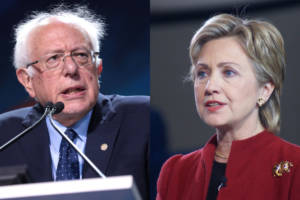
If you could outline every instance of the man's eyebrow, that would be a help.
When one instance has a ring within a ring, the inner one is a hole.
[[[47,50],[45,53],[45,55],[49,54],[60,53],[64,53],[64,50],[60,49],[53,49],[51,50]]]
[[[58,49],[53,48],[55,49],[50,49],[45,52],[45,55],[49,54],[58,53],[63,53],[67,51],[65,49],[57,48]],[[87,50],[89,50],[86,46],[82,45],[80,46],[76,46],[70,50],[70,52],[82,49]]]

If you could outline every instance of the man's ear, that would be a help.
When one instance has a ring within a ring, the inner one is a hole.
[[[99,63],[97,67],[97,72],[99,78],[101,74],[103,69],[102,60],[103,59],[99,59]]]
[[[23,85],[25,89],[32,98],[35,98],[35,93],[32,83],[32,78],[28,73],[28,71],[24,68],[20,68],[16,70],[16,75],[18,79],[19,82]]]

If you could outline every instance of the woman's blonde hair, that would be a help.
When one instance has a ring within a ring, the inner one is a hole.
[[[286,66],[285,57],[284,42],[279,30],[271,24],[265,21],[257,20],[252,20],[242,19],[229,14],[221,14],[213,17],[206,21],[202,27],[196,32],[191,41],[190,48],[190,57],[192,64],[190,72],[190,79],[194,81],[194,67],[197,61],[202,46],[209,41],[220,38],[225,37],[235,36],[238,40],[253,64],[256,77],[259,84],[262,85],[269,82],[273,83],[275,87],[273,92],[268,100],[259,110],[259,115],[262,125],[271,132],[279,133],[280,129],[280,96],[285,73],[285,64]]]

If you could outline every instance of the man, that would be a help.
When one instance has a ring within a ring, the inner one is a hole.
[[[100,86],[98,79],[102,71],[102,62],[99,58],[99,42],[104,33],[102,22],[98,20],[84,7],[73,10],[67,10],[60,6],[47,13],[35,13],[26,21],[18,26],[15,33],[16,39],[14,58],[17,78],[24,87],[30,96],[38,102],[34,107],[20,109],[0,115],[0,146],[4,143],[37,121],[43,113],[46,102],[64,102],[64,108],[61,113],[54,115],[55,124],[66,134],[72,133],[74,142],[96,165],[106,176],[132,174],[135,180],[143,199],[148,199],[148,177],[147,173],[148,163],[149,120],[149,98],[139,96],[126,97],[115,95],[106,96],[99,93]],[[92,169],[65,141],[52,126],[48,117],[44,121],[16,142],[0,152],[0,166],[8,166],[26,164],[28,168],[32,182],[97,177],[97,175]],[[71,161],[70,165],[65,164]]]

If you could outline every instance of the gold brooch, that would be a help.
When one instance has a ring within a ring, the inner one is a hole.
[[[294,166],[293,165],[291,162],[287,161],[282,161],[278,164],[274,165],[273,170],[273,174],[274,176],[278,176],[279,177],[283,175],[283,173],[288,173],[290,172],[290,168]]]

